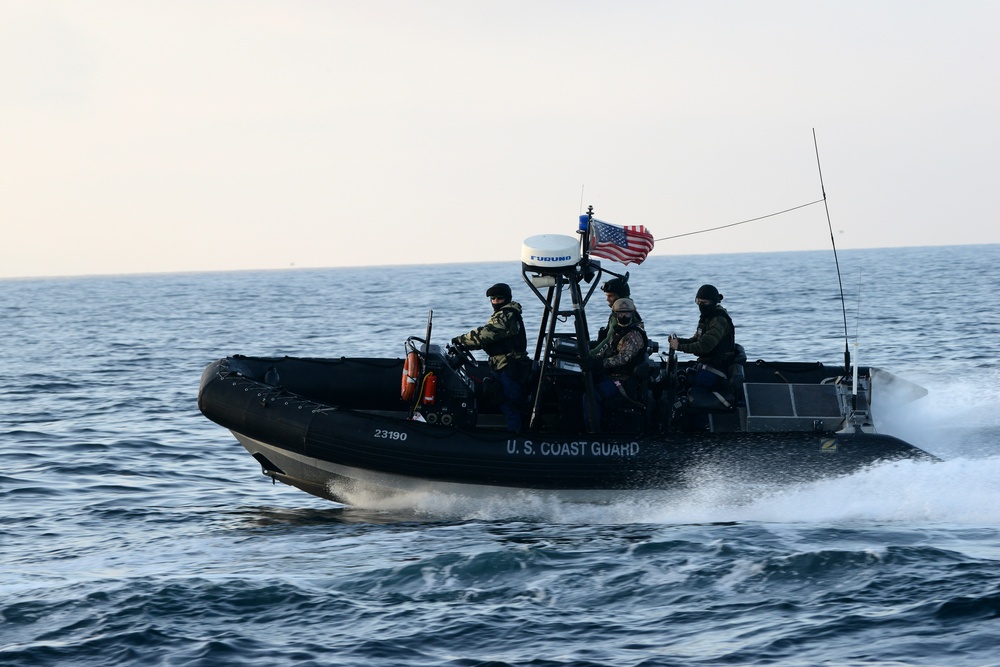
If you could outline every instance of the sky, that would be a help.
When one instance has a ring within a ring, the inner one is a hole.
[[[574,234],[579,213],[592,205],[597,218],[620,225],[646,225],[658,241],[652,256],[824,249],[881,247],[999,243],[1000,233],[995,197],[1000,151],[1000,2],[895,0],[613,0],[274,0],[0,0],[0,277],[16,277],[505,261],[519,261],[522,240],[537,234]],[[715,232],[693,234],[822,200],[820,165],[827,202]]]

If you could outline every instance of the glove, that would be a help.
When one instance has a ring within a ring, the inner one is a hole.
[[[462,345],[461,340],[459,337],[455,337],[451,339],[451,345],[455,347]]]

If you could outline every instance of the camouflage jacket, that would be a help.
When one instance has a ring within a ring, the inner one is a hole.
[[[591,354],[595,356],[599,356],[603,354],[613,339],[616,327],[618,326],[616,316],[613,311],[609,317],[608,325],[600,329],[599,336],[603,334],[597,342],[591,349]],[[642,319],[637,311],[634,316],[639,327],[644,330],[644,324]]]
[[[721,306],[717,306],[709,316],[701,316],[695,335],[690,338],[678,338],[678,351],[698,355],[700,361],[721,370],[725,371],[731,362],[735,352],[734,326],[726,310]]]
[[[624,379],[631,375],[635,369],[646,357],[647,338],[644,331],[639,324],[633,324],[611,336],[612,342],[599,353],[592,356],[601,359],[601,368],[613,378],[618,379]]]
[[[471,349],[483,349],[489,356],[489,365],[492,370],[499,371],[514,361],[527,359],[526,344],[526,335],[521,314],[522,308],[519,303],[512,301],[493,313],[486,324],[457,337],[453,340]]]

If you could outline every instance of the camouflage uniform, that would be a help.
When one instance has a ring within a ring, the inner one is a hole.
[[[489,364],[494,380],[498,382],[503,392],[503,399],[500,408],[505,417],[508,431],[520,433],[522,426],[522,414],[525,393],[523,384],[527,378],[529,366],[526,348],[526,334],[521,314],[521,304],[510,300],[494,312],[486,324],[463,335],[454,338],[452,342],[473,349],[483,349],[489,356]]]
[[[623,380],[631,376],[638,361],[644,359],[643,353],[647,346],[647,340],[640,323],[629,324],[623,333],[617,334],[613,332],[609,339],[609,343],[615,341],[593,356],[601,360],[601,367],[612,379]]]
[[[594,386],[598,421],[606,402],[613,398],[618,399],[623,395],[627,397],[634,389],[633,378],[637,367],[647,360],[646,349],[648,343],[646,335],[640,324],[635,321],[626,325],[618,325],[611,336],[609,344],[599,353],[592,357],[600,361],[601,375],[596,377]],[[588,415],[588,406],[584,397],[584,414]]]
[[[492,315],[486,324],[452,340],[471,349],[482,349],[489,354],[489,368],[494,371],[503,370],[515,361],[528,359],[526,348],[526,334],[521,316],[522,308],[518,302],[510,301]]]
[[[610,344],[614,337],[615,330],[618,325],[616,316],[614,312],[611,312],[607,326],[598,331],[601,338],[591,349],[592,356],[601,356]],[[644,329],[644,324],[640,315],[636,312],[634,316],[636,322],[640,329]]]
[[[691,338],[679,338],[677,349],[682,352],[698,355],[698,361],[725,372],[732,362],[735,352],[734,327],[732,321],[725,308],[720,305],[715,305],[707,315],[701,315],[696,332]]]

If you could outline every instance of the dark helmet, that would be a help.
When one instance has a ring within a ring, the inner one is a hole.
[[[602,291],[615,294],[619,297],[630,297],[630,289],[626,280],[619,278],[614,278],[607,281],[601,286]]]
[[[705,284],[700,287],[696,295],[696,299],[703,299],[716,304],[722,301],[724,297],[713,285]]]
[[[485,292],[488,297],[499,297],[509,302],[512,298],[512,292],[510,286],[505,283],[498,283],[493,285]]]

